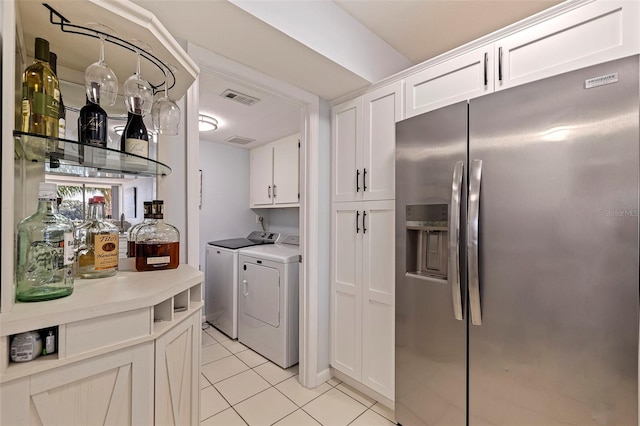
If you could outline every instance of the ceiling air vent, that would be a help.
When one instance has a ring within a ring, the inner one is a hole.
[[[251,143],[255,141],[255,139],[253,139],[237,136],[233,136],[225,140],[227,142],[235,144],[244,145]]]
[[[260,101],[260,99],[238,92],[231,89],[226,89],[221,95],[221,97],[249,106],[251,106]]]

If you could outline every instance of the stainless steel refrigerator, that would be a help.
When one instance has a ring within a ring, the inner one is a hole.
[[[399,122],[396,128],[396,418],[401,425],[507,425],[638,425],[639,247],[639,57],[634,56],[553,77],[439,109]]]

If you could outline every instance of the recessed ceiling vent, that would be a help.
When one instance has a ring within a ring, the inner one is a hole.
[[[249,106],[251,106],[260,101],[260,99],[241,93],[231,89],[226,89],[221,95],[221,97]]]
[[[251,143],[255,141],[255,139],[253,139],[237,136],[233,136],[225,140],[227,142],[235,144],[244,145]]]

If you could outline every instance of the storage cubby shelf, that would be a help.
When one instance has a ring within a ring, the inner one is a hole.
[[[65,139],[44,136],[18,131],[14,131],[16,158],[24,158],[29,161],[40,162],[45,162],[49,164],[48,172],[62,174],[82,175],[100,177],[111,177],[115,175],[165,176],[170,174],[172,170],[169,166],[154,160],[108,148],[103,148]]]

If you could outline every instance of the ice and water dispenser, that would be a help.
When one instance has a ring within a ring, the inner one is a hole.
[[[406,262],[407,274],[421,277],[447,280],[448,250],[448,204],[426,204],[422,205],[406,205],[406,219],[405,223],[407,236],[406,241]]]

